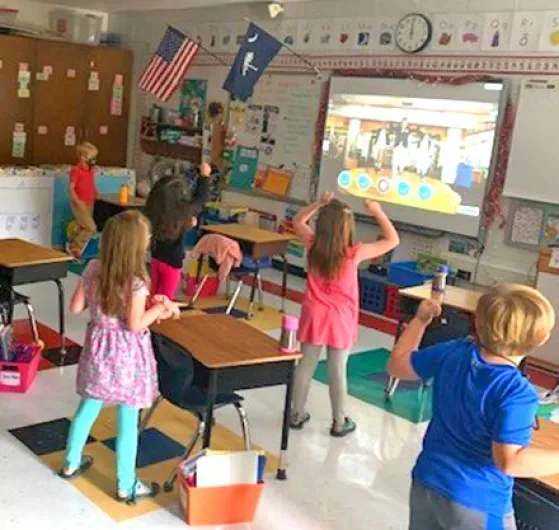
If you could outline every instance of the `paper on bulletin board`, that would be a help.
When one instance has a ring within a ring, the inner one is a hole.
[[[36,80],[39,81],[47,81],[49,80],[49,76],[45,73],[41,71],[40,71],[36,73]]]
[[[351,47],[355,50],[365,51],[372,48],[374,38],[375,22],[375,18],[365,18],[357,21],[355,27],[355,31],[352,36],[352,43]]]
[[[88,82],[88,90],[91,91],[99,91],[100,87],[100,83],[99,76],[98,72],[94,71],[91,71],[90,74]]]
[[[545,13],[540,34],[540,51],[545,52],[555,52],[559,53],[559,11],[550,11]]]
[[[71,68],[67,70],[67,77],[70,78],[76,78],[76,70]]]
[[[373,49],[385,51],[391,51],[396,49],[395,38],[395,30],[398,22],[398,18],[392,17],[378,17],[376,21],[376,27],[374,32],[375,38]]]
[[[352,38],[356,31],[356,27],[355,20],[351,19],[339,19],[334,25],[334,46],[336,50],[343,51],[353,49],[353,40]]]
[[[27,138],[27,134],[24,132],[18,132],[14,130],[13,134],[12,143],[12,154],[11,152],[13,158],[25,158],[25,151]]]
[[[515,12],[513,18],[510,42],[509,46],[511,51],[537,51],[539,47],[540,35],[543,17],[540,12]]]
[[[538,246],[540,241],[542,230],[542,226],[544,214],[543,208],[528,206],[520,206],[514,213],[512,223],[510,239],[511,243],[516,244],[532,246]]]
[[[501,12],[499,13],[489,13],[485,14],[484,28],[482,46],[482,50],[487,51],[501,51],[509,49],[512,20],[511,12]]]
[[[287,196],[289,193],[294,174],[293,172],[277,168],[269,167],[262,188],[263,191],[280,196]]]
[[[108,126],[106,125],[101,125],[99,129],[99,134],[103,136],[108,134]]]
[[[253,188],[255,178],[258,165],[258,158],[259,156],[258,149],[248,147],[238,146],[232,171],[232,174],[228,185],[233,188],[249,190]]]
[[[457,16],[458,34],[458,39],[455,44],[454,50],[467,51],[475,51],[480,50],[481,46],[484,26],[483,15],[475,14],[466,14]]]
[[[38,135],[42,135],[43,136],[48,134],[48,127],[44,125],[39,125],[37,129],[37,131]]]
[[[68,147],[77,145],[76,144],[76,136],[75,127],[71,126],[66,127],[64,142],[64,145]]]
[[[30,90],[27,88],[20,88],[17,93],[18,97],[19,98],[26,99],[30,97]]]
[[[457,41],[459,40],[458,29],[458,22],[456,16],[444,14],[434,16],[433,31],[433,48],[436,50],[445,51],[453,50],[457,45]]]
[[[110,115],[115,116],[122,116],[123,108],[123,95],[124,89],[122,83],[122,75],[117,75],[114,80],[112,90],[112,95],[110,105]]]

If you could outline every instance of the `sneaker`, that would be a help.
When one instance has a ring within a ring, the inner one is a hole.
[[[290,428],[294,430],[302,430],[305,424],[309,422],[311,418],[310,414],[307,412],[300,414],[294,414],[290,421]]]
[[[344,437],[356,430],[356,425],[350,417],[346,417],[343,425],[340,426],[336,424],[336,422],[333,423],[330,432],[331,436],[339,438]]]
[[[125,503],[129,505],[135,505],[137,501],[144,499],[153,498],[160,492],[160,485],[154,482],[146,484],[138,480],[137,480],[132,491],[128,493],[118,492],[117,497],[118,502]]]

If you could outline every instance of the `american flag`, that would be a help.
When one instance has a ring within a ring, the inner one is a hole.
[[[180,84],[199,49],[199,44],[191,40],[178,30],[169,26],[155,54],[150,60],[140,79],[139,85],[140,89],[149,93],[163,101],[167,101],[173,94]]]

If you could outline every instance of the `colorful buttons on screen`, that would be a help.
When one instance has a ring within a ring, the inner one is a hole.
[[[342,188],[346,189],[350,187],[351,181],[351,173],[348,171],[343,171],[339,174],[338,179],[338,185]]]
[[[423,184],[419,187],[418,192],[419,198],[424,201],[426,201],[432,198],[433,194],[433,190],[430,186],[426,184]]]
[[[398,194],[403,197],[407,197],[410,193],[411,191],[411,187],[407,182],[403,181],[398,184]]]
[[[359,189],[364,191],[369,189],[373,185],[371,177],[367,174],[362,174],[357,177],[357,186]]]
[[[378,191],[382,194],[385,194],[389,192],[391,187],[391,181],[385,178],[380,178],[377,183],[377,187]]]

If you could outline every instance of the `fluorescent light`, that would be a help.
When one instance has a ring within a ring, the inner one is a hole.
[[[503,87],[504,86],[500,83],[485,83],[484,85],[484,89],[488,91],[502,91]]]

